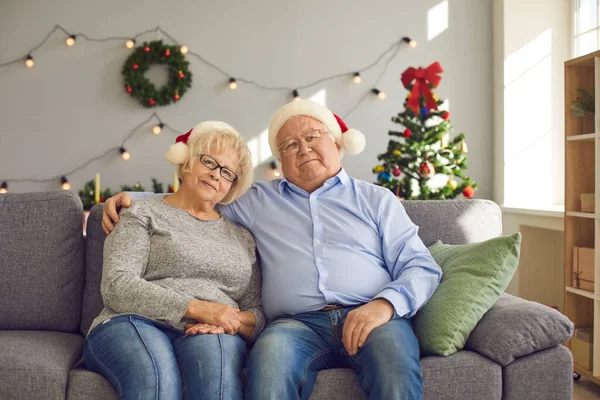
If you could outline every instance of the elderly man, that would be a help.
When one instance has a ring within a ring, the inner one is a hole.
[[[219,207],[224,215],[248,228],[255,237],[263,274],[262,296],[265,313],[270,323],[255,344],[248,361],[248,382],[246,397],[251,400],[309,398],[319,371],[328,368],[346,366],[353,369],[364,392],[372,399],[420,399],[423,395],[419,358],[419,347],[409,319],[427,302],[438,286],[443,274],[416,233],[418,229],[409,219],[399,200],[387,189],[349,177],[341,165],[343,153],[356,154],[364,149],[365,137],[357,130],[348,130],[344,122],[327,108],[306,99],[283,105],[272,118],[269,129],[271,151],[281,162],[284,179],[255,183],[246,195],[230,205]],[[117,195],[107,201],[103,218],[105,230],[110,231],[117,217],[116,206],[130,203],[129,196]]]

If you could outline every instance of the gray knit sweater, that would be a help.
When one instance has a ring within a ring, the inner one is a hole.
[[[105,240],[101,291],[105,307],[92,324],[88,334],[97,326],[108,319],[121,314],[136,314],[167,324],[182,331],[186,324],[195,322],[183,317],[191,300],[196,299],[226,304],[239,309],[252,312],[256,318],[256,327],[249,342],[253,342],[262,330],[265,323],[261,302],[261,278],[256,256],[254,239],[247,230],[224,217],[213,221],[204,221],[196,218],[184,210],[171,205],[162,197],[135,200],[132,206],[120,213],[120,219],[114,230]]]

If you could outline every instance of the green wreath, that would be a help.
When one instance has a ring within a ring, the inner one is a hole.
[[[152,41],[136,48],[132,54],[128,57],[122,69],[124,80],[125,89],[145,107],[152,107],[156,105],[167,105],[180,99],[191,86],[192,78],[188,62],[177,46],[164,45],[162,41]],[[144,75],[152,64],[166,64],[168,68],[168,82],[162,87],[158,89]]]

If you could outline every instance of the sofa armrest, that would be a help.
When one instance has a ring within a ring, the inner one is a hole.
[[[568,318],[556,310],[538,303],[522,299],[505,293],[488,312],[484,315],[470,335],[465,347],[487,357],[505,367],[517,358],[566,342],[573,335],[574,325]]]

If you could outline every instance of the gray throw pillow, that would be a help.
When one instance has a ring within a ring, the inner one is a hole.
[[[573,336],[574,325],[568,318],[556,310],[544,305],[509,295],[504,293],[493,307],[484,315],[470,335],[465,347],[487,357],[505,367],[517,358],[563,343]]]

